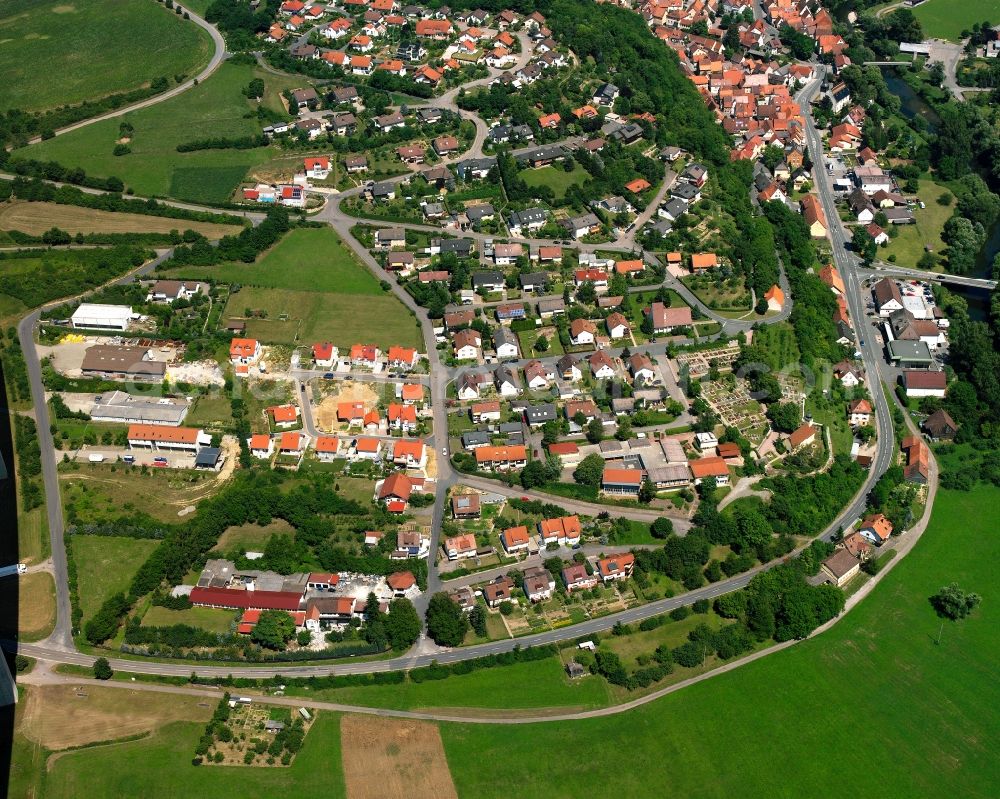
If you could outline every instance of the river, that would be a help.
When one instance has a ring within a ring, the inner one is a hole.
[[[882,66],[880,70],[890,91],[901,99],[901,114],[908,119],[920,117],[925,121],[927,131],[932,134],[936,133],[940,120],[939,114],[899,75],[896,67]],[[987,239],[976,260],[976,265],[970,276],[992,278],[992,263],[1000,251],[1000,218],[997,218],[987,232]],[[971,313],[981,319],[989,310],[989,292],[979,289],[954,286],[950,290],[961,295],[968,301]]]

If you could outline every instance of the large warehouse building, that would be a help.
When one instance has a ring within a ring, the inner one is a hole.
[[[72,328],[81,329],[96,329],[125,331],[133,317],[132,307],[126,306],[83,303],[76,309],[71,318]]]

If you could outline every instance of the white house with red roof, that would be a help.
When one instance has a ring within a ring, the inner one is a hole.
[[[318,156],[314,157],[308,157],[304,158],[304,170],[307,177],[312,179],[319,180],[325,179],[329,176],[330,168],[330,160],[328,156]]]
[[[331,368],[338,359],[339,354],[338,348],[328,342],[312,344],[312,357],[314,365],[321,368]]]

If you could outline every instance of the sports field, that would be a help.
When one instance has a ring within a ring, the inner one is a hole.
[[[921,23],[925,36],[929,38],[941,38],[960,42],[962,30],[970,30],[974,23],[989,22],[994,25],[1000,23],[1000,9],[995,0],[929,0],[912,9],[914,14]]]
[[[84,622],[89,620],[108,597],[118,592],[126,591],[133,576],[148,556],[158,545],[159,541],[106,536],[74,536],[72,544],[78,575],[78,594]]]
[[[168,233],[173,230],[179,231],[194,230],[212,240],[228,235],[237,235],[241,229],[237,226],[193,221],[181,219],[140,214],[111,212],[75,206],[44,202],[11,202],[0,204],[0,230],[14,230],[33,235],[40,235],[55,227],[72,234],[83,233],[125,234],[130,233]]]
[[[1000,761],[994,743],[1000,705],[1000,686],[994,676],[1000,653],[1000,607],[993,597],[997,589],[994,565],[1000,554],[1000,540],[985,509],[1000,501],[1000,489],[983,487],[968,493],[939,491],[932,524],[919,544],[847,618],[818,638],[686,689],[628,713],[578,722],[518,726],[442,725],[442,736],[459,796],[518,797],[583,796],[613,771],[616,795],[634,797],[691,796],[782,796],[829,795],[844,785],[868,785],[878,797],[951,796],[993,796],[1000,781]],[[927,598],[952,581],[984,595],[984,603],[969,620],[942,626]],[[546,753],[544,768],[529,768],[541,751]]]
[[[272,148],[209,150],[181,153],[175,151],[178,144],[210,137],[237,137],[260,133],[261,123],[255,118],[246,118],[253,106],[240,92],[256,76],[279,89],[296,88],[304,83],[303,79],[277,76],[262,72],[251,66],[224,63],[208,80],[174,98],[120,117],[98,122],[67,134],[16,151],[13,157],[55,160],[67,166],[80,166],[93,175],[119,177],[139,196],[169,196],[197,202],[222,202],[227,200],[250,166],[269,160],[275,154]],[[114,156],[112,152],[120,135],[119,126],[124,120],[133,125],[130,155]]]
[[[149,0],[36,0],[32,3],[0,2],[0,75],[4,76],[0,100],[0,110],[13,109],[39,111],[145,87],[155,78],[166,77],[172,87],[176,75],[192,76],[207,63],[213,48],[209,35],[192,22],[184,20],[164,6]]]

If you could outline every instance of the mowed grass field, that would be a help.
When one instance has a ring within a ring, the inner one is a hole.
[[[608,684],[600,678],[588,676],[577,680],[569,680],[559,659],[552,657],[545,660],[477,671],[450,677],[445,680],[416,683],[409,681],[396,685],[304,691],[313,699],[343,703],[408,710],[426,710],[436,708],[480,708],[497,711],[554,707],[569,707],[587,709],[605,706],[611,702]],[[288,693],[297,693],[299,689],[289,688]]]
[[[332,294],[276,289],[246,288],[230,296],[224,314],[225,319],[241,318],[246,309],[266,312],[267,318],[246,319],[246,334],[267,343],[290,345],[328,341],[342,348],[359,343],[375,344],[384,349],[393,344],[422,348],[422,339],[413,317],[397,299],[390,294],[374,295]]]
[[[920,188],[918,196],[925,204],[925,209],[913,208],[916,224],[897,226],[898,235],[890,240],[884,249],[880,247],[878,257],[884,259],[891,255],[896,255],[898,265],[914,268],[925,251],[925,245],[930,245],[935,255],[939,255],[947,246],[941,236],[944,225],[954,212],[954,195],[945,187],[931,180],[925,179],[919,181]],[[950,205],[942,205],[936,201],[943,195],[948,195],[952,200]]]
[[[883,797],[994,796],[1000,780],[1000,759],[995,744],[1000,698],[994,667],[1000,655],[1000,617],[994,564],[1000,556],[1000,539],[987,509],[1000,502],[1000,489],[983,487],[968,493],[939,491],[931,525],[919,544],[849,616],[821,636],[621,715],[585,721],[505,727],[450,724],[441,726],[450,768],[460,796],[574,797],[587,795],[597,781],[614,772],[616,795],[632,797],[693,796],[790,797],[839,794],[843,785],[865,785],[862,794]],[[968,620],[943,626],[928,603],[928,597],[952,581],[984,595],[984,602]],[[544,768],[532,768],[540,751],[546,753]]]
[[[255,77],[260,77],[276,91],[306,85],[305,79],[275,76],[250,66],[224,63],[208,80],[176,97],[122,116],[96,123],[64,135],[15,151],[13,157],[55,160],[67,166],[80,166],[93,175],[119,177],[139,196],[169,196],[196,202],[226,202],[251,166],[270,160],[278,151],[270,147],[247,150],[210,150],[182,153],[176,151],[176,145],[209,137],[237,137],[260,133],[261,125],[255,115],[248,117],[255,107],[240,91]],[[127,120],[134,128],[129,155],[115,157],[112,152],[119,137],[119,125]]]
[[[152,606],[145,614],[142,619],[143,626],[170,626],[178,624],[184,624],[217,633],[228,633],[236,618],[236,612],[222,609],[202,607],[194,607],[182,610],[174,610],[159,606]]]
[[[44,202],[9,202],[0,204],[0,230],[16,230],[32,235],[41,235],[55,226],[71,234],[104,233],[108,234],[129,233],[168,233],[172,230],[193,230],[212,240],[239,233],[240,226],[209,223],[139,214],[111,212],[75,206]]]
[[[73,536],[72,542],[73,552],[78,574],[78,594],[84,621],[89,620],[108,597],[118,592],[126,591],[132,578],[146,558],[158,545],[159,541],[106,536],[81,536]]]
[[[972,24],[987,21],[994,25],[1000,23],[1000,9],[995,0],[926,0],[928,1],[912,9],[915,16],[921,23],[926,37],[947,39],[953,41],[960,41],[962,30],[971,30]]]
[[[325,226],[321,228],[301,228],[292,230],[278,243],[253,264],[234,263],[207,267],[184,266],[165,272],[170,276],[181,276],[192,279],[212,279],[221,283],[237,283],[247,286],[345,294],[378,295],[382,293],[379,282],[331,228]]]
[[[204,722],[174,722],[158,728],[149,739],[136,742],[67,753],[54,762],[44,781],[46,799],[117,799],[121,797],[142,797],[146,799],[171,799],[182,796],[210,796],[216,799],[231,799],[320,796],[336,799],[346,796],[340,747],[339,716],[321,712],[306,736],[303,747],[289,767],[248,767],[194,766],[191,762],[198,740],[204,731]]]
[[[207,32],[160,4],[146,0],[36,0],[32,3],[0,2],[0,75],[4,75],[4,86],[0,96],[0,109],[44,110],[144,87],[157,78],[166,76],[172,86],[176,75],[193,75],[208,62],[213,48]]]
[[[575,162],[572,172],[566,172],[561,166],[548,166],[522,170],[519,175],[529,187],[549,186],[553,191],[556,198],[563,198],[570,185],[583,184],[590,176],[582,166]]]
[[[415,319],[396,297],[383,291],[378,281],[330,228],[295,229],[254,264],[229,264],[216,267],[183,267],[168,271],[167,275],[242,284],[242,290],[231,294],[223,315],[224,320],[251,316],[247,320],[247,334],[268,343],[290,345],[326,340],[345,348],[357,343],[373,343],[384,349],[393,344],[421,347],[422,339]]]

